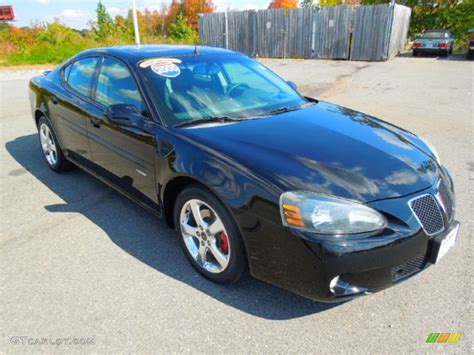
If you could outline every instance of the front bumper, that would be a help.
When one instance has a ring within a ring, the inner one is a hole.
[[[445,238],[451,231],[459,226],[459,222],[453,221],[447,230],[435,237],[429,237],[421,231],[405,240],[396,242],[380,248],[368,248],[355,253],[347,252],[336,257],[328,258],[327,263],[327,278],[337,278],[339,283],[346,288],[330,286],[330,291],[327,295],[327,301],[340,301],[358,296],[376,292],[404,281],[435,263],[439,241]]]
[[[281,222],[274,219],[261,218],[243,211],[236,215],[246,247],[251,274],[257,278],[308,298],[323,302],[336,302],[379,291],[408,279],[433,264],[441,241],[455,228],[459,226],[453,215],[445,221],[443,231],[433,236],[427,235],[408,206],[409,201],[414,197],[428,193],[436,195],[438,187],[436,185],[415,194],[397,198],[377,201],[367,204],[387,216],[389,224],[386,229],[375,234],[344,236],[339,237],[329,236],[321,236],[284,227]]]
[[[247,247],[251,274],[257,278],[310,299],[322,302],[339,302],[359,296],[376,292],[404,281],[430,266],[434,261],[433,246],[436,240],[442,239],[460,223],[454,220],[446,230],[435,237],[429,237],[421,229],[413,235],[403,236],[386,235],[373,238],[347,240],[337,243],[310,241],[311,236],[286,229],[268,221],[260,220],[258,230],[242,230]],[[352,288],[355,292],[347,294],[347,288]],[[340,287],[345,284],[346,290]],[[261,239],[262,233],[266,236]]]

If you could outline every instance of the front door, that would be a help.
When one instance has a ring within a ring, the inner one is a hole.
[[[95,106],[90,98],[93,80],[100,57],[87,57],[78,60],[65,67],[60,74],[62,76],[66,90],[61,90],[53,91],[50,99],[51,103],[49,106],[51,119],[62,148],[65,150],[67,155],[85,164],[90,160],[90,152],[87,134],[88,117]]]
[[[154,173],[155,143],[155,137],[153,133],[156,124],[149,118],[147,110],[136,83],[125,63],[108,57],[104,57],[99,69],[93,98],[97,103],[97,108],[90,118],[88,129],[92,157],[96,170],[106,178],[149,205],[155,206],[157,202],[157,192]],[[107,107],[115,104],[127,104],[135,106],[142,115],[142,120],[136,125],[130,126],[111,119],[107,116]]]

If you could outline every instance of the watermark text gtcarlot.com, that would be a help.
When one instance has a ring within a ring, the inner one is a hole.
[[[54,346],[89,345],[95,345],[95,339],[90,337],[42,337],[20,336],[11,336],[10,339],[10,344],[22,346],[22,345],[41,346],[47,345],[50,346]]]

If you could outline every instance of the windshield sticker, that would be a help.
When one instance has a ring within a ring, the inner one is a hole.
[[[146,60],[141,62],[140,65],[141,68],[146,68],[156,63],[170,63],[179,64],[183,62],[181,60],[176,58],[161,57],[159,58],[155,58]]]
[[[151,70],[155,73],[161,76],[168,78],[174,78],[180,75],[180,69],[176,64],[172,63],[153,63],[151,66]]]

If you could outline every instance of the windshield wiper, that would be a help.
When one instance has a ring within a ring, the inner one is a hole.
[[[174,125],[174,127],[185,127],[206,123],[219,123],[236,122],[241,121],[244,119],[238,117],[222,116],[208,116],[210,117],[205,117],[194,120],[190,120],[185,122],[179,123]]]
[[[274,110],[269,111],[264,113],[257,116],[258,117],[270,116],[278,114],[283,113],[294,111],[304,108],[305,105],[301,105],[303,106],[293,106],[295,107],[286,106],[280,107]]]

